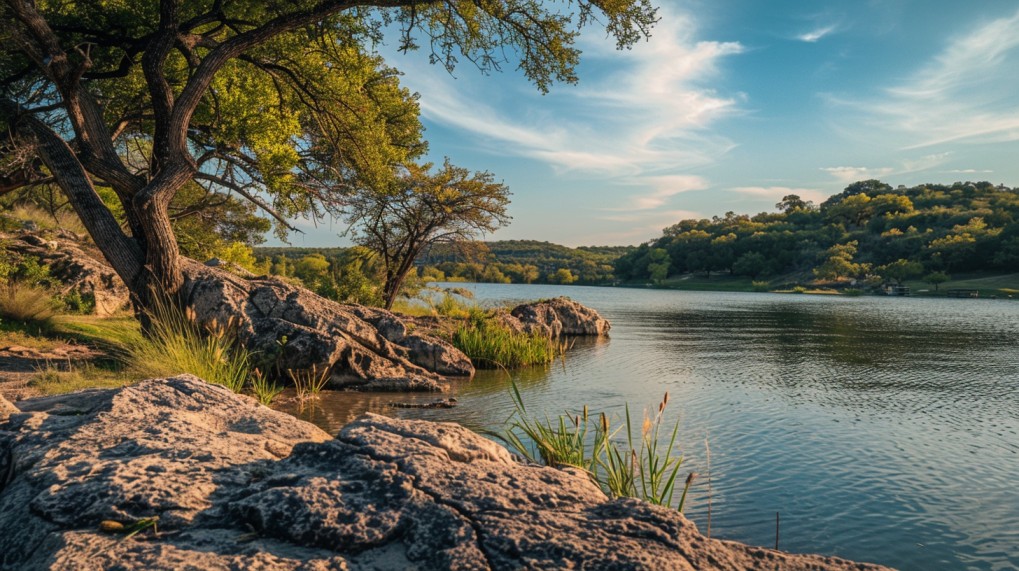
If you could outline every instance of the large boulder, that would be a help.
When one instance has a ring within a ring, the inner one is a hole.
[[[101,255],[84,247],[81,239],[69,232],[61,231],[45,235],[30,231],[23,231],[11,234],[0,234],[0,251],[5,250],[21,256],[35,257],[43,264],[49,266],[49,274],[59,282],[62,295],[75,292],[84,298],[94,299],[94,313],[99,316],[107,316],[127,308],[130,303],[130,292],[111,267],[102,260]]]
[[[475,370],[464,353],[441,340],[410,335],[405,325],[393,314],[385,310],[339,304],[278,279],[266,277],[244,278],[220,269],[185,260],[185,297],[200,323],[232,323],[250,350],[258,355],[272,356],[278,368],[330,370],[330,384],[336,388],[357,387],[369,390],[441,390],[447,385],[445,376],[472,376]]]
[[[553,337],[566,336],[606,336],[611,324],[596,311],[566,297],[558,297],[552,299],[519,305],[511,310],[510,315],[521,323],[523,330],[528,331],[536,330]]]
[[[20,411],[15,405],[10,402],[0,393],[0,423],[6,421],[11,414],[19,413]]]
[[[193,377],[180,376],[116,390],[94,391],[23,401],[22,410],[0,424],[0,568],[24,570],[159,569],[563,569],[879,570],[884,568],[832,558],[788,554],[704,537],[679,512],[630,499],[609,501],[584,475],[516,463],[505,449],[457,425],[396,420],[368,414],[346,427],[335,440],[313,426]],[[159,525],[128,539],[118,525],[130,526],[155,517]]]

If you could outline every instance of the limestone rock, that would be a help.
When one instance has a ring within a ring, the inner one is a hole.
[[[15,414],[21,412],[18,408],[10,402],[5,399],[3,395],[0,395],[0,423],[6,421],[11,414]]]
[[[56,239],[51,240],[32,232],[24,231],[16,234],[0,234],[0,250],[5,249],[12,252],[37,258],[50,268],[50,275],[62,284],[61,290],[64,294],[75,291],[84,297],[92,296],[95,301],[95,315],[106,316],[129,307],[130,294],[124,283],[99,255],[88,252],[79,241],[69,240],[73,233],[63,231],[56,233]]]
[[[516,463],[504,448],[457,425],[397,420],[368,414],[347,426],[334,441],[317,428],[191,376],[146,381],[133,387],[30,400],[0,428],[0,569],[36,570],[119,569],[513,569],[840,570],[871,571],[885,568],[818,556],[788,554],[704,537],[679,512],[630,499],[609,501],[584,475]],[[129,523],[158,516],[159,533],[147,530],[130,539],[98,529],[104,519]]]
[[[260,355],[273,356],[281,369],[331,370],[330,384],[334,387],[360,387],[370,390],[441,390],[445,384],[444,376],[471,376],[475,371],[469,359],[458,350],[440,340],[407,335],[406,326],[393,314],[384,310],[336,303],[278,279],[264,277],[244,279],[222,270],[185,260],[186,294],[188,304],[202,323],[225,323],[232,318],[249,349]]]
[[[519,320],[524,331],[538,330],[553,337],[566,335],[585,336],[604,336],[608,334],[610,323],[599,315],[597,311],[582,305],[566,297],[560,297],[552,299],[520,305],[511,310],[511,316]]]

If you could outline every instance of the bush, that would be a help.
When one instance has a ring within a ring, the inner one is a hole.
[[[806,293],[807,289],[806,287],[797,285],[799,286],[792,287],[792,293],[801,294]]]
[[[765,281],[752,281],[752,291],[757,292],[766,292],[770,291],[769,282]]]
[[[48,329],[59,308],[59,304],[49,289],[20,280],[14,279],[0,280],[0,318],[27,324],[32,324],[44,329]]]

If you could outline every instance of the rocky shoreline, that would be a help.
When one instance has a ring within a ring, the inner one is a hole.
[[[93,390],[2,405],[0,416],[0,569],[350,569],[687,569],[878,570],[884,567],[813,555],[796,555],[703,537],[680,513],[631,499],[609,500],[583,474],[517,463],[504,448],[457,425],[392,419],[369,414],[348,425],[334,438],[311,425],[188,375],[111,390]],[[141,527],[130,539],[122,532]]]

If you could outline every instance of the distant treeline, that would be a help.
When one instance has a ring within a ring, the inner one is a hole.
[[[817,206],[792,194],[776,205],[778,212],[738,215],[731,212],[708,219],[681,221],[663,230],[663,235],[618,258],[614,264],[616,276],[625,281],[660,281],[672,275],[694,272],[707,274],[723,272],[755,278],[800,274],[830,281],[858,277],[873,282],[929,276],[931,283],[942,281],[952,272],[1019,271],[1019,191],[985,182],[924,185],[894,188],[877,180],[857,182]]]
[[[613,264],[619,257],[636,249],[632,246],[600,246],[572,248],[547,242],[527,240],[509,240],[455,245],[443,244],[433,246],[416,263],[419,276],[430,281],[459,281],[509,283],[602,284],[614,281]],[[271,272],[302,278],[306,281],[322,281],[316,270],[328,263],[330,268],[348,263],[351,251],[346,248],[308,248],[260,247],[254,249],[255,258],[271,261]]]

